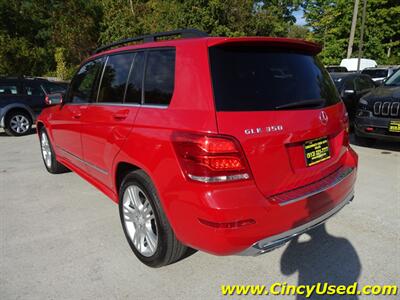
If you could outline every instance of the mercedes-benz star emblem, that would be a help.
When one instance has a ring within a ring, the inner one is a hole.
[[[320,120],[323,125],[326,125],[327,124],[329,119],[327,113],[325,111],[321,111],[319,117]]]

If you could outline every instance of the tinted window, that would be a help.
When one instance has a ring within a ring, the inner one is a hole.
[[[354,85],[354,80],[351,78],[347,78],[349,79],[345,80],[344,85],[344,89],[347,90],[355,90]]]
[[[357,91],[361,91],[363,90],[370,89],[375,86],[374,85],[372,81],[372,80],[363,76],[359,76],[361,77],[356,77],[354,81],[355,82],[355,86]]]
[[[18,94],[18,89],[16,84],[12,83],[0,83],[0,95],[14,95]]]
[[[42,85],[47,93],[49,94],[51,93],[64,92],[66,89],[66,84],[64,85],[53,83],[51,82],[47,82]]]
[[[243,46],[239,47],[235,46],[228,47],[210,47],[211,72],[216,106],[217,111],[250,111],[273,110],[280,106],[284,106],[304,101],[317,100],[325,106],[331,105],[341,101],[330,77],[317,58],[306,54],[291,52],[287,50],[273,50],[265,47]]]
[[[340,90],[344,87],[347,89],[347,86],[351,86],[353,83],[353,79],[346,76],[342,77],[334,75],[331,76],[331,77],[337,89]]]
[[[174,86],[175,58],[175,50],[161,50],[159,51],[149,51],[147,61],[145,79],[145,103],[148,104],[168,105],[172,97]]]
[[[387,86],[400,86],[400,71],[398,71],[392,75],[385,83],[384,85]]]
[[[121,54],[109,56],[102,77],[102,81],[100,87],[99,93],[98,102],[122,103],[124,96],[126,84],[131,66],[132,60],[134,53],[127,53],[125,54]]]
[[[330,66],[326,67],[326,70],[329,72],[347,72],[347,68],[346,67],[334,66],[332,66],[328,67]]]
[[[373,78],[378,78],[387,77],[388,75],[388,69],[366,69],[361,71],[363,72],[361,73],[371,76]]]
[[[340,92],[343,90],[354,90],[354,79],[353,77],[343,76],[345,77],[335,76],[331,76],[332,79],[338,91]]]
[[[142,86],[144,66],[144,59],[145,55],[144,52],[138,52],[134,58],[134,60],[130,76],[128,83],[126,95],[125,102],[130,103],[141,103],[142,93]]]
[[[102,65],[102,59],[96,59],[98,60],[91,61],[85,64],[78,72],[75,76],[72,82],[70,91],[66,101],[77,103],[83,103],[92,102],[95,97],[94,94],[95,89],[94,86],[97,77]]]
[[[33,83],[31,83],[27,82],[29,83],[24,83],[24,94],[30,96],[43,96],[44,94],[43,90],[42,90],[41,86]]]

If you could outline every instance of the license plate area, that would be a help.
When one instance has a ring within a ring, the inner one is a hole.
[[[388,131],[394,133],[400,133],[400,120],[391,120],[389,123],[388,127]]]
[[[315,165],[331,158],[329,146],[329,143],[327,137],[324,137],[304,142],[304,150],[306,162],[306,166],[309,167]]]

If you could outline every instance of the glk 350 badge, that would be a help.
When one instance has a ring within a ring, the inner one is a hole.
[[[245,129],[244,132],[247,135],[251,135],[265,133],[270,133],[283,131],[283,125],[272,125],[270,126],[263,127],[251,128]]]

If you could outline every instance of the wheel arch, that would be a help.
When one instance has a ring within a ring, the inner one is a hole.
[[[37,133],[39,134],[42,129],[43,128],[45,127],[44,123],[41,121],[37,121],[36,126]]]
[[[128,162],[123,161],[119,161],[121,162],[118,162],[115,168],[114,177],[115,191],[117,196],[119,196],[119,190],[122,183],[127,174],[133,171],[139,170],[143,170],[144,172],[146,171],[142,169],[136,165],[133,164]],[[118,200],[119,202],[119,198],[117,198]]]
[[[2,110],[2,114],[0,117],[0,127],[5,127],[5,120],[8,115],[13,112],[18,111],[23,111],[27,113],[28,113],[31,118],[32,124],[34,123],[36,118],[34,113],[30,107],[26,105],[19,103],[15,103],[5,106]]]

